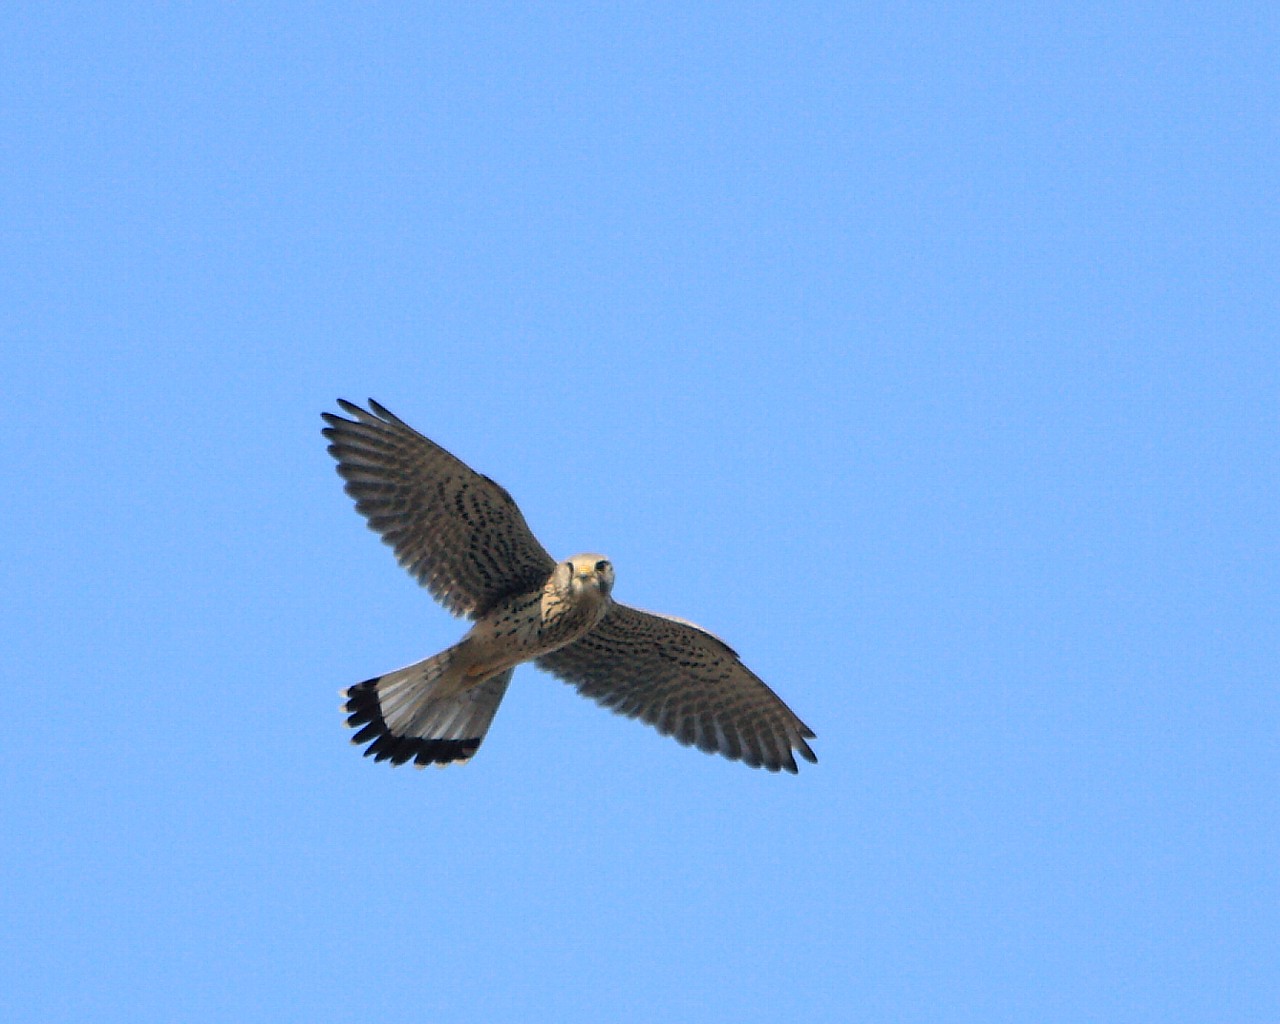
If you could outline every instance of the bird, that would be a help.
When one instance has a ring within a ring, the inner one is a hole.
[[[514,500],[500,484],[471,468],[370,398],[366,408],[339,398],[342,415],[325,411],[323,435],[356,508],[409,572],[451,613],[474,621],[460,642],[426,659],[344,689],[346,724],[355,731],[351,740],[377,761],[443,766],[469,760],[481,745],[517,666],[530,661],[616,713],[641,720],[683,744],[774,772],[797,773],[796,753],[813,764],[818,760],[807,741],[815,735],[723,640],[685,619],[644,611],[613,600],[614,566],[603,554],[583,553],[558,561],[538,542]]]

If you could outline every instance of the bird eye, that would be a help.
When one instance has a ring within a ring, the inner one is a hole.
[[[607,570],[609,563],[605,560],[601,560],[596,563],[595,568],[595,572],[602,574]]]

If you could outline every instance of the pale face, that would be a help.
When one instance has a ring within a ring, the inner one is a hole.
[[[576,554],[564,562],[557,568],[557,575],[562,573],[574,593],[579,594],[593,590],[603,596],[610,594],[614,581],[614,571],[610,561],[597,553]]]

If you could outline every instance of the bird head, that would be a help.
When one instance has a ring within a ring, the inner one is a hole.
[[[576,595],[594,591],[602,596],[609,596],[614,582],[614,570],[609,560],[598,554],[585,553],[575,555],[567,560],[558,567],[558,572],[563,574],[568,589]]]

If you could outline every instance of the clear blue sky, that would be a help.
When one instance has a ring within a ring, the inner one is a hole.
[[[564,1022],[1260,1022],[1280,1020],[1280,306],[1279,17],[1268,4],[893,4],[408,5],[23,5],[0,15],[0,327],[4,343],[3,661],[10,713],[0,756],[0,1019],[15,1022],[397,1021]],[[363,761],[341,724],[339,688],[442,649],[464,629],[412,582],[354,512],[323,448],[320,412],[370,395],[510,489],[553,554],[600,549],[617,565],[619,599],[694,619],[727,638],[816,731],[820,764],[778,777],[689,751],[522,668],[479,756],[468,766],[421,772]]]

